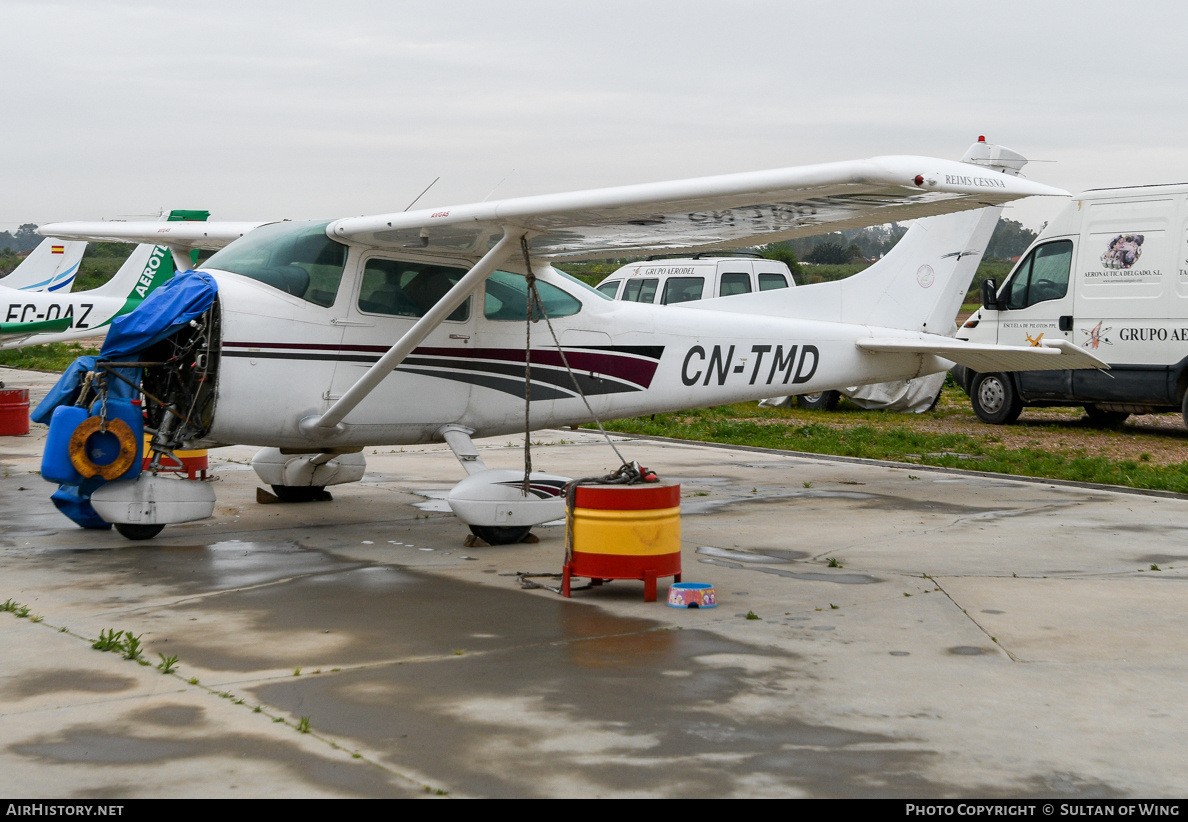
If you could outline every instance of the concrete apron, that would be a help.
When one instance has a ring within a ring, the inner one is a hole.
[[[248,447],[211,452],[219,503],[213,520],[173,527],[148,543],[77,528],[51,507],[50,486],[36,475],[46,429],[36,425],[30,436],[0,438],[0,596],[30,610],[0,613],[0,788],[7,796],[116,798],[146,796],[964,796],[1177,797],[1187,793],[1185,728],[1188,717],[1188,550],[1178,544],[1188,522],[1188,500],[683,444],[623,441],[624,454],[683,484],[683,579],[717,586],[719,608],[677,611],[660,602],[644,604],[642,582],[619,581],[563,599],[546,589],[521,590],[514,572],[560,572],[565,547],[562,525],[538,527],[539,544],[466,548],[464,529],[439,498],[464,474],[445,446],[373,449],[363,483],[333,489],[334,502],[258,505]],[[584,477],[614,468],[614,455],[596,436],[542,431],[533,459],[537,469]],[[139,635],[148,667],[90,647],[108,629]],[[515,468],[523,457],[515,437],[479,442],[489,467]],[[52,379],[0,369],[7,386],[44,391]],[[174,674],[157,671],[162,656],[178,658]]]

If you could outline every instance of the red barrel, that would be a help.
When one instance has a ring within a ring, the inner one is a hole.
[[[576,489],[574,509],[568,523],[571,534],[572,553],[563,569],[563,595],[569,596],[571,576],[588,577],[596,584],[609,579],[639,579],[645,582],[645,601],[656,601],[656,578],[670,576],[680,582],[680,484],[640,484],[636,485],[583,485]]]
[[[24,435],[29,433],[29,396],[28,389],[0,389],[0,435],[10,436],[17,435]]]

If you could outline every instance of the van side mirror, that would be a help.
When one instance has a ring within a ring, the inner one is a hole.
[[[982,304],[985,309],[994,310],[1001,310],[998,300],[997,291],[997,285],[995,279],[991,278],[987,278],[982,283]]]

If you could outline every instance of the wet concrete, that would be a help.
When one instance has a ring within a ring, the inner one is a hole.
[[[683,483],[683,579],[715,584],[720,608],[674,609],[642,600],[642,583],[622,580],[562,598],[544,589],[520,589],[515,574],[560,571],[565,535],[558,525],[537,528],[540,543],[486,548],[463,547],[465,529],[440,507],[440,496],[462,473],[443,446],[373,450],[364,482],[336,489],[331,504],[258,505],[248,448],[212,452],[219,502],[213,520],[170,528],[150,543],[75,528],[52,508],[37,471],[44,428],[27,437],[0,438],[0,596],[30,610],[0,613],[0,790],[39,797],[231,796],[1072,797],[1173,797],[1185,794],[1183,725],[1188,719],[1187,561],[1179,543],[1188,523],[1188,500],[691,445],[625,442],[626,454]],[[539,434],[538,468],[581,476],[606,472],[614,457],[596,437],[570,432]],[[145,666],[90,647],[108,630],[128,630],[143,641]],[[479,444],[490,467],[515,468],[520,453],[504,439]],[[170,656],[177,668],[167,675],[154,667]]]

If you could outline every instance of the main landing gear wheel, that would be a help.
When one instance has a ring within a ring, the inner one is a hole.
[[[1001,373],[977,374],[972,383],[970,395],[973,409],[977,417],[982,421],[989,424],[1008,424],[1016,420],[1021,412],[1023,405],[1011,380],[1006,374]]]
[[[325,486],[297,486],[271,485],[273,492],[281,502],[292,503],[332,500],[331,495],[325,491]]]
[[[797,395],[796,400],[797,404],[801,409],[831,411],[836,409],[840,400],[840,392],[833,390],[829,390],[818,393]]]
[[[469,529],[476,536],[493,546],[519,543],[531,532],[531,526],[484,526],[470,525]]]
[[[113,526],[121,535],[130,540],[144,540],[153,538],[161,532],[165,526],[164,524],[147,524],[125,523],[117,523]]]
[[[1090,425],[1106,427],[1119,425],[1129,418],[1130,414],[1126,412],[1104,410],[1094,404],[1087,404],[1084,406]]]

